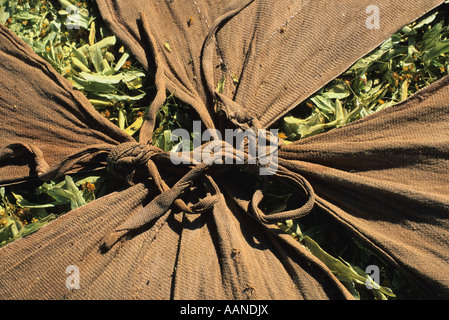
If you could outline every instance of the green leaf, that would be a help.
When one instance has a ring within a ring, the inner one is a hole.
[[[155,138],[154,144],[158,147],[165,151],[170,151],[173,147],[173,140],[172,142],[170,138],[171,136],[171,130],[164,129],[164,127],[159,127],[155,132],[154,134]]]
[[[5,24],[5,23],[9,17],[10,17],[9,12],[1,12],[0,10],[0,22],[1,24]],[[0,9],[2,9],[1,7]]]
[[[335,115],[335,119],[337,122],[336,127],[342,126],[343,125],[347,123],[348,113],[343,107],[339,99],[337,99],[336,102]]]
[[[83,63],[80,59],[79,61],[78,57],[74,56],[71,60],[72,61],[72,65],[82,71],[86,72],[90,72],[90,69],[88,68],[88,64],[86,59],[86,63]]]
[[[11,239],[17,236],[22,228],[22,227],[21,223],[12,217],[10,216],[4,216],[3,215],[2,220],[6,222],[3,228],[0,229],[0,246],[2,246],[8,242]]]
[[[304,241],[306,246],[312,254],[325,264],[341,281],[347,281],[351,282],[354,281],[360,284],[365,284],[366,279],[358,274],[355,270],[344,263],[340,260],[333,257],[326,252],[313,240],[309,236],[304,236]]]
[[[431,15],[423,19],[417,24],[412,28],[414,29],[418,29],[433,22],[435,19],[438,13],[439,12],[436,12]]]
[[[443,28],[443,22],[441,21],[434,26],[428,31],[424,34],[421,46],[421,51],[426,51],[433,47],[437,44],[441,37],[441,33]]]
[[[369,68],[376,62],[381,58],[393,47],[400,42],[401,38],[401,34],[394,34],[388,39],[377,49],[367,56],[358,60],[346,73],[350,74],[355,72],[357,76],[358,76],[366,72],[368,68]]]
[[[225,77],[221,78],[217,86],[216,92],[217,91],[219,93],[223,93],[225,84],[226,83],[226,79],[224,78]]]
[[[73,180],[70,176],[65,176],[65,180],[60,183],[56,184],[53,182],[49,183],[45,183],[40,187],[36,191],[37,194],[46,194],[50,196],[55,199],[57,203],[62,204],[70,204],[72,210],[82,206],[86,203],[83,197],[83,193],[78,188],[75,184]]]
[[[397,34],[394,34],[388,39],[382,43],[380,47],[379,46],[379,51],[383,51],[384,52],[391,49],[392,47],[396,45],[400,42],[402,37],[401,36],[399,33],[395,33]]]
[[[15,18],[17,19],[24,20],[40,20],[41,18],[41,16],[37,14],[34,14],[26,11],[22,11],[20,12],[15,14]]]
[[[99,97],[101,97],[109,100],[120,101],[136,101],[141,99],[147,94],[145,93],[139,95],[133,96],[123,94],[121,95],[117,94],[97,93],[95,91],[95,94]]]
[[[125,112],[121,107],[118,111],[118,125],[121,130],[125,130],[126,120],[126,116]]]
[[[423,54],[423,59],[427,64],[430,64],[433,59],[437,58],[437,57],[446,53],[449,52],[449,39],[447,40],[443,40],[437,43],[433,48]]]
[[[345,261],[344,260],[335,258],[326,252],[313,240],[309,236],[304,236],[304,241],[305,245],[310,252],[327,266],[332,273],[342,282],[354,282],[365,286],[369,285],[374,294],[378,297],[382,297],[382,294],[394,297],[395,296],[391,289],[379,285],[367,274],[359,268],[355,268]]]
[[[95,99],[89,99],[89,101],[93,106],[97,107],[97,109],[101,108],[110,107],[114,106],[114,103],[112,101],[108,101]]]
[[[138,71],[126,71],[128,72],[123,72],[113,75],[104,75],[86,72],[80,72],[80,76],[81,76],[87,81],[92,83],[107,84],[118,84],[121,82],[130,82],[140,77],[145,77],[145,73]]]
[[[90,30],[88,39],[89,45],[94,45],[95,42],[96,30],[95,26],[95,22],[93,21],[90,25]]]
[[[285,117],[283,119],[282,127],[283,131],[287,136],[289,140],[295,140],[316,134],[323,131],[328,125],[322,122],[321,112],[316,112],[312,114],[312,115],[305,119],[299,119],[291,116]]]
[[[37,231],[44,226],[50,222],[56,219],[57,215],[51,214],[41,219],[36,222],[31,223],[25,226],[21,226],[20,222],[12,222],[2,229],[0,229],[0,247],[4,246],[9,243],[15,240],[23,237]],[[13,224],[15,224],[15,231],[13,231]],[[20,229],[17,228],[20,224]]]
[[[87,183],[91,183],[96,184],[100,183],[104,181],[104,176],[100,175],[91,175],[93,176],[89,176],[76,180],[75,184],[77,187],[81,187],[83,184]]]
[[[80,207],[86,204],[86,203],[83,197],[83,193],[78,188],[75,184],[73,180],[70,176],[66,176],[65,179],[66,184],[67,188],[67,191],[74,195],[70,197],[71,207],[72,210]]]
[[[92,54],[92,62],[94,66],[97,73],[101,73],[102,69],[102,66],[103,56],[99,47],[95,45],[95,49]]]
[[[335,106],[332,100],[325,96],[321,95],[318,94],[310,99],[313,103],[314,102],[318,109],[323,112],[323,113],[328,115],[336,113],[335,112]]]
[[[115,45],[116,43],[116,37],[114,36],[111,36],[104,38],[99,41],[93,45],[91,46],[87,44],[83,45],[82,47],[78,48],[79,51],[85,55],[90,56],[98,49],[102,50],[105,49],[109,48]]]
[[[129,54],[125,52],[125,54],[124,52],[120,59],[117,63],[114,68],[115,71],[119,71],[120,69],[125,63],[128,59],[129,58]]]
[[[58,201],[43,204],[31,203],[29,202],[20,195],[13,192],[11,192],[15,198],[16,200],[16,204],[23,208],[30,208],[39,209],[46,208],[50,208],[66,203],[64,202],[62,203]]]
[[[329,99],[343,99],[351,95],[351,92],[348,91],[345,86],[341,81],[339,81],[321,94],[323,96]]]
[[[117,90],[114,86],[106,83],[95,82],[87,81],[81,78],[75,76],[73,77],[72,78],[73,84],[77,89],[95,93],[108,94],[114,94],[118,91]]]
[[[302,241],[303,239],[303,234],[299,225],[295,220],[287,220],[283,223],[279,223],[278,225],[280,229],[289,234],[298,241]]]

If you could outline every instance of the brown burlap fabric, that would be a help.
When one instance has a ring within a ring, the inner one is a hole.
[[[265,128],[378,45],[405,24],[423,15],[444,1],[377,1],[381,16],[381,29],[366,28],[368,1],[179,1],[119,1],[97,0],[100,12],[113,31],[128,47],[143,66],[155,72],[158,91],[140,135],[140,145],[98,115],[87,100],[11,32],[0,25],[0,120],[0,184],[6,185],[36,178],[47,180],[75,171],[108,167],[117,176],[125,180],[124,188],[62,216],[39,231],[0,249],[0,298],[54,299],[350,299],[351,295],[325,266],[292,238],[280,232],[272,223],[305,215],[314,206],[339,223],[400,270],[428,297],[449,298],[448,262],[449,188],[448,78],[441,80],[400,104],[347,126],[279,148],[279,167],[274,177],[294,186],[304,197],[298,200],[298,209],[267,216],[257,208],[263,196],[263,189],[254,192],[238,166],[203,164],[173,166],[168,154],[150,145],[156,114],[168,90],[193,107],[207,128]],[[80,289],[66,289],[66,268],[72,264],[80,268]],[[215,91],[222,79],[226,79],[222,92]],[[257,165],[243,167],[257,174]],[[224,157],[239,157],[233,153]]]

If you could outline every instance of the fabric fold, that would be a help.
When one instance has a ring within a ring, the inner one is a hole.
[[[299,173],[308,179],[319,197],[318,201],[328,216],[338,221],[352,232],[371,243],[381,255],[386,257],[407,274],[411,282],[431,296],[439,298],[447,297],[449,284],[443,275],[449,271],[448,239],[449,233],[449,111],[448,105],[449,93],[449,77],[445,77],[414,95],[405,101],[352,124],[284,146],[279,151],[280,165],[285,165],[288,169]]]
[[[65,169],[75,172],[86,167],[97,168],[105,163],[107,152],[114,146],[120,143],[134,140],[105,119],[94,109],[85,96],[54,70],[55,69],[36,54],[6,27],[0,24],[0,93],[0,120],[3,124],[0,128],[0,185],[21,182],[30,178],[47,175],[52,178],[62,163],[72,162]],[[24,152],[24,148],[30,151]]]

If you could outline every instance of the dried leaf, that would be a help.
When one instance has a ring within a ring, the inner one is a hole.
[[[167,42],[165,43],[164,44],[164,48],[169,52],[171,52],[171,48],[169,43]]]
[[[90,30],[88,40],[89,40],[89,44],[92,46],[94,45],[95,41],[96,30],[95,27],[95,22],[93,21],[90,26]]]

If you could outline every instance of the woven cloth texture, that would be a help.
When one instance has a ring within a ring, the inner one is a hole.
[[[37,232],[0,248],[0,299],[353,299],[351,295],[326,266],[295,240],[278,229],[275,223],[287,218],[300,218],[314,207],[330,220],[335,221],[399,270],[428,298],[449,298],[449,105],[449,78],[444,78],[397,105],[338,129],[279,147],[279,169],[273,177],[298,189],[298,209],[271,216],[260,212],[258,205],[263,197],[263,188],[256,190],[239,167],[204,164],[176,166],[170,162],[169,154],[150,145],[156,114],[170,92],[193,107],[207,128],[266,128],[404,26],[441,4],[443,0],[377,1],[381,16],[380,29],[366,28],[368,1],[207,0],[96,0],[102,17],[147,71],[154,73],[157,91],[140,134],[139,144],[98,114],[88,100],[12,32],[0,24],[0,184],[5,186],[37,179],[46,181],[79,171],[109,168],[120,182],[117,191],[63,215]],[[66,286],[66,268],[73,265],[79,267],[80,289],[70,290]],[[225,84],[221,93],[215,89],[220,82]]]

